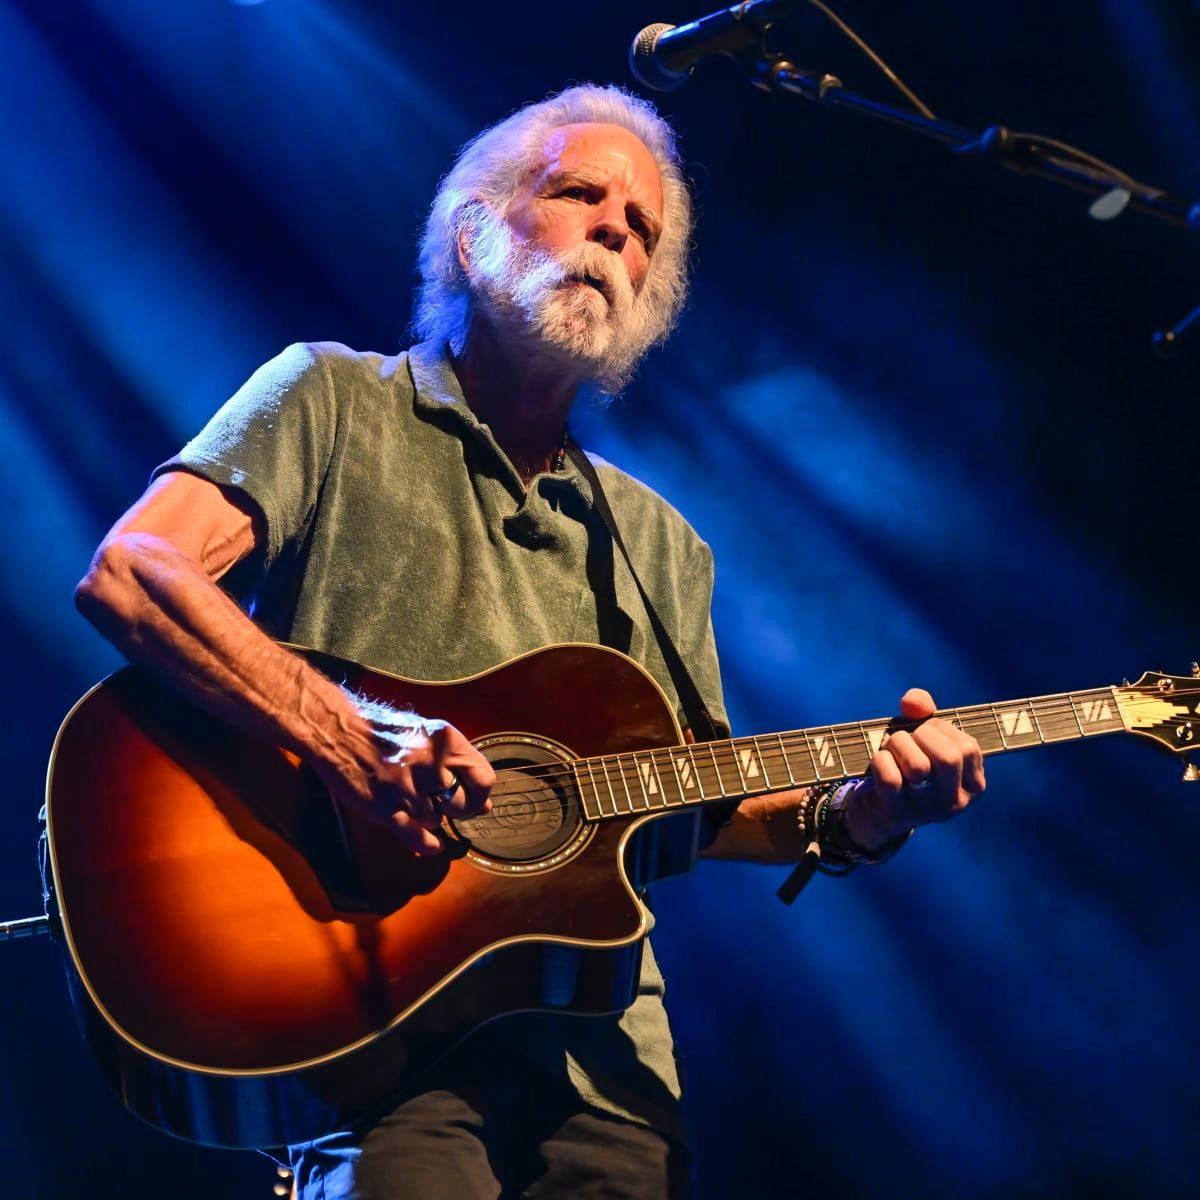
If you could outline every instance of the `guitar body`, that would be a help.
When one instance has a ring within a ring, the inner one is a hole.
[[[636,889],[658,875],[686,866],[695,841],[696,813],[584,821],[573,792],[570,760],[681,743],[673,710],[656,683],[628,658],[603,647],[570,644],[537,651],[480,676],[450,683],[415,683],[318,654],[309,656],[320,669],[366,694],[455,724],[492,759],[512,796],[494,814],[446,828],[447,853],[422,860],[405,853],[385,829],[338,814],[311,772],[289,754],[208,717],[127,667],[81,699],[59,732],[50,767],[47,808],[51,856],[73,993],[87,1038],[128,1108],[172,1134],[213,1145],[260,1148],[313,1138],[378,1108],[472,1029],[505,1013],[536,1008],[592,1015],[621,1011],[636,993],[642,940],[653,922]]]

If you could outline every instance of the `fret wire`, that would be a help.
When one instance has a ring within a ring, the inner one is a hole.
[[[962,723],[960,727],[967,733],[973,728],[981,728],[990,726],[994,723],[993,718],[979,707],[971,707],[964,710],[956,709],[956,713],[960,714]]]
[[[807,733],[802,733],[801,736],[803,740],[805,749],[809,757],[812,764],[813,773],[815,782],[822,782],[821,772],[813,749],[811,739]]]
[[[600,764],[607,790],[609,794],[614,816],[618,814],[618,806],[616,796],[613,790],[609,775],[607,762],[605,757],[600,757]]]
[[[696,761],[694,745],[687,745],[687,753],[692,771],[692,776],[695,781],[698,794],[698,800],[703,803],[707,798],[704,791],[702,779],[698,762]]]
[[[730,743],[732,751],[734,764],[737,771],[740,782],[742,795],[746,795],[750,790],[744,773],[741,761],[741,756],[739,752],[739,743]]]
[[[628,784],[626,780],[624,763],[622,757],[618,755],[613,757],[613,769],[617,773],[624,796],[623,802],[626,806],[624,811],[627,813],[633,813],[633,808],[629,791]]]
[[[842,776],[848,778],[851,774],[847,768],[839,743],[835,727],[829,726],[830,737],[837,755],[841,768]]]
[[[725,789],[718,760],[712,742],[706,743],[716,776],[721,798],[725,798],[728,794]]]
[[[1033,698],[1027,698],[1026,703],[1031,714],[1041,742],[1045,744],[1047,740],[1041,724]]]
[[[652,752],[651,759],[661,798],[660,807],[665,808],[671,807],[669,796],[664,784],[659,761],[659,752]]]
[[[782,733],[774,735],[779,744],[784,767],[786,771],[790,787],[796,787],[796,781],[792,772],[783,739],[783,735]]]
[[[1122,710],[1118,693],[1118,689],[1115,685],[1111,685],[1103,689],[1111,697],[1114,707],[1115,715],[1114,719],[1116,723],[1113,730],[1115,732],[1126,730],[1124,715]]]
[[[687,805],[686,796],[673,750],[668,750],[668,757],[671,767],[672,773],[675,779],[680,802],[678,806]]]
[[[751,739],[758,761],[759,769],[768,790],[772,787],[768,773],[766,768],[766,764],[759,746],[757,736],[753,736]]]
[[[639,760],[647,756],[640,752],[634,755],[635,767],[635,772],[642,791],[646,811],[649,811],[653,806],[651,801],[649,792],[646,786],[646,778],[641,769],[641,764]]]
[[[603,757],[598,757],[592,760],[594,785],[600,798],[601,809],[603,813],[603,805],[602,800],[603,792],[600,787],[601,777],[596,775],[595,767],[597,763],[606,786],[604,790],[608,792],[612,809],[611,815],[618,815],[615,799],[607,780],[607,771]]]
[[[866,756],[866,763],[868,767],[875,752],[872,746],[871,740],[865,723],[859,722],[858,729],[864,744],[864,749]]]
[[[1004,733],[1002,722],[997,712],[994,704],[987,706],[990,708],[993,720],[1000,738],[1002,748],[1006,750],[1009,748],[1007,740]]]
[[[965,732],[970,732],[972,722],[978,727],[981,735],[986,727],[996,724],[994,710],[990,717],[978,707],[973,707],[966,710],[967,715],[963,716],[963,710],[956,708],[954,712],[959,722],[959,727]],[[981,750],[987,754],[986,748],[981,743]]]
[[[1081,738],[1087,735],[1080,720],[1076,705],[1075,697],[1073,693],[1067,693],[1071,713],[1079,730],[1079,734]]]
[[[582,763],[586,768],[589,776],[593,799],[595,806],[597,819],[605,816],[600,798],[598,789],[596,785],[594,768],[591,759],[582,759]]]
[[[847,777],[865,774],[871,758],[870,742],[865,722],[853,722],[843,726],[847,735],[844,739],[839,737],[838,741],[840,746],[844,747],[844,754],[849,756],[849,760],[843,763]],[[857,759],[860,751],[866,755],[860,766]]]
[[[628,812],[632,814],[635,810],[633,799],[629,786],[626,764],[622,757],[618,757],[617,765],[619,770],[622,787],[625,793],[626,801]]]

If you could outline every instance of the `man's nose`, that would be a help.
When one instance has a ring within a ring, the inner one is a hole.
[[[630,235],[630,231],[623,213],[617,205],[605,208],[598,212],[589,232],[589,240],[601,245],[617,254],[621,253]]]

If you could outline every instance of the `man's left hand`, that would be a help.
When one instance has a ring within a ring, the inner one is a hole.
[[[982,753],[977,741],[948,721],[931,716],[937,709],[928,691],[912,688],[900,699],[901,717],[921,722],[916,728],[892,732],[871,759],[869,774],[849,797],[843,825],[852,840],[864,850],[873,851],[915,826],[947,820],[964,810],[986,788]]]

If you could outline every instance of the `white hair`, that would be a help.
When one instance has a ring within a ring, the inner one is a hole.
[[[420,283],[414,329],[423,339],[448,341],[456,354],[464,347],[472,309],[469,281],[459,259],[459,235],[472,227],[481,202],[496,214],[505,214],[524,181],[541,162],[550,133],[556,128],[577,123],[603,123],[621,126],[640,139],[656,160],[663,188],[663,227],[639,298],[652,321],[643,350],[662,342],[673,328],[686,298],[688,252],[691,230],[691,201],[672,129],[650,103],[615,86],[578,85],[517,110],[467,143],[438,187],[422,237],[419,258]]]

